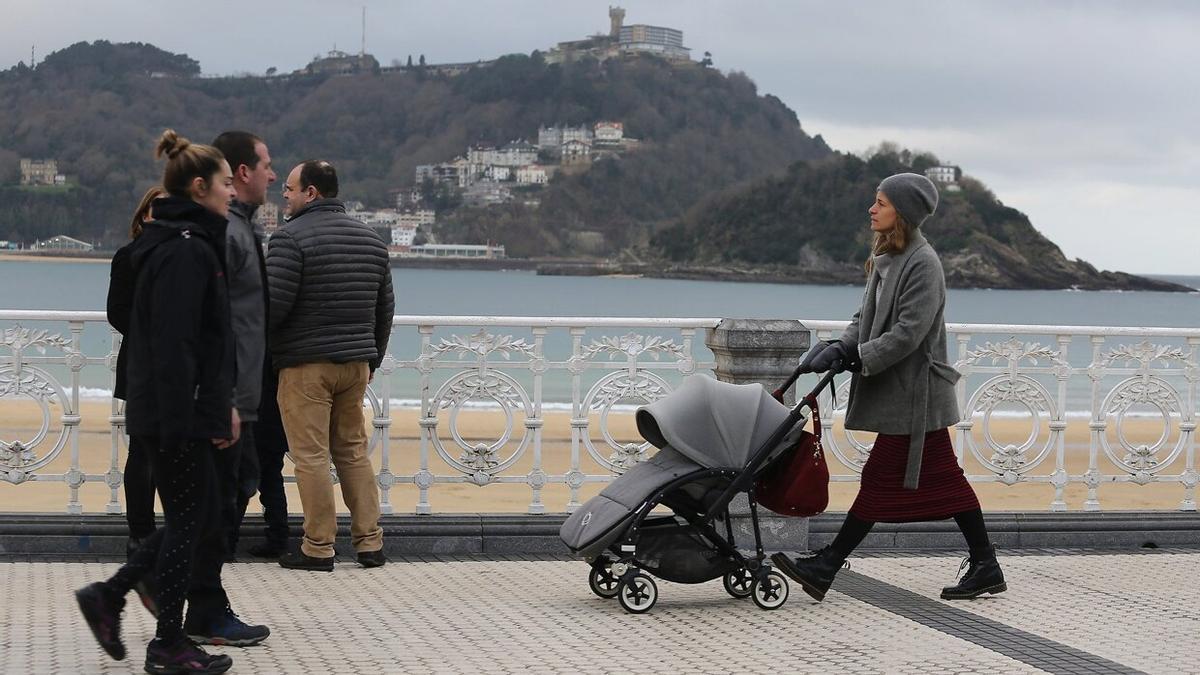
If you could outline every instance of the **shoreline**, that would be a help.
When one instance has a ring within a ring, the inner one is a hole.
[[[647,278],[677,280],[829,286],[859,286],[862,282],[862,272],[856,268],[852,270],[747,269],[704,265],[674,265],[658,263],[615,263],[606,261],[564,258],[481,258],[391,257],[390,267],[400,269],[422,269],[535,272],[539,276],[564,276],[626,278]],[[1180,283],[1136,275],[1131,275],[1148,281],[1148,287],[1121,285],[1091,288],[1075,287],[1004,287],[962,286],[949,283],[948,287],[959,290],[1076,291],[1200,293],[1200,289]],[[0,261],[31,262],[109,262],[114,251],[62,252],[19,251],[0,251]],[[1164,275],[1179,277],[1188,275]]]

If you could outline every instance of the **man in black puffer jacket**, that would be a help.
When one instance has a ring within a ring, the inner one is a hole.
[[[359,563],[368,568],[384,565],[378,488],[369,458],[363,404],[366,387],[385,355],[392,322],[394,303],[387,246],[375,231],[347,215],[343,203],[337,200],[338,184],[335,170],[328,162],[311,160],[294,167],[284,185],[287,225],[271,237],[266,260],[269,290],[269,341],[274,367],[279,370],[278,399],[304,513],[304,534],[300,550],[280,557],[280,565],[289,569],[332,570],[336,529],[334,497],[328,466],[332,458],[351,517],[351,536]]]

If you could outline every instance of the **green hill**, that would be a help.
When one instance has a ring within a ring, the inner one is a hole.
[[[838,153],[817,161],[794,163],[784,172],[699,204],[676,223],[655,235],[653,245],[682,270],[706,264],[739,273],[822,283],[861,283],[871,235],[866,214],[880,180],[897,172],[921,172],[940,163],[936,156],[886,149],[866,159]],[[1066,288],[1103,289],[1187,290],[1176,285],[1117,272],[1101,272],[1082,260],[1067,260],[1060,248],[1037,231],[1023,213],[1004,204],[979,181],[964,175],[958,182],[956,192],[942,186],[938,210],[921,228],[942,258],[949,286],[960,287],[1056,289]]]
[[[806,135],[792,111],[772,96],[760,96],[746,75],[726,74],[694,64],[676,67],[653,57],[547,65],[538,53],[506,57],[453,78],[420,69],[344,76],[298,75],[280,77],[199,78],[196,61],[142,44],[113,44],[102,42],[76,44],[50,55],[33,70],[19,65],[0,76],[0,182],[14,180],[17,157],[56,158],[61,172],[78,179],[81,194],[60,198],[37,194],[0,204],[0,238],[27,240],[64,231],[117,244],[123,238],[128,216],[141,192],[156,181],[162,168],[152,160],[152,145],[163,128],[172,127],[195,141],[207,142],[226,128],[253,130],[267,140],[280,173],[307,157],[330,159],[340,171],[343,197],[378,207],[390,206],[395,189],[413,184],[416,165],[448,161],[476,142],[499,144],[518,138],[535,139],[540,125],[622,121],[627,135],[641,139],[641,149],[620,159],[602,161],[585,174],[558,177],[539,193],[541,208],[515,207],[438,214],[446,224],[437,237],[445,241],[490,239],[508,244],[510,255],[573,254],[585,240],[592,252],[610,256],[647,239],[652,228],[672,222],[712,191],[777,172],[796,160],[821,158],[831,152],[821,139]],[[54,215],[46,220],[32,214],[41,208]]]

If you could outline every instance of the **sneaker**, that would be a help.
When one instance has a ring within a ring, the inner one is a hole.
[[[127,654],[120,637],[120,616],[125,603],[124,598],[117,595],[103,582],[96,582],[76,591],[75,595],[81,611],[91,631],[104,651],[115,660],[123,660]]]
[[[300,551],[286,553],[278,559],[280,566],[289,569],[332,572],[334,568],[334,559],[332,556],[327,558],[320,558],[309,556]]]
[[[252,556],[262,558],[277,559],[286,552],[286,547],[281,545],[277,546],[270,543],[264,543],[251,546],[248,551]]]
[[[387,559],[382,549],[374,551],[361,551],[357,553],[357,561],[363,568],[371,568],[380,567],[386,564]]]
[[[270,634],[269,628],[264,625],[249,625],[242,621],[230,608],[226,607],[225,611],[205,627],[193,627],[185,624],[185,631],[189,640],[196,644],[205,644],[221,646],[232,646],[243,647],[255,645],[266,639]]]
[[[158,673],[167,675],[202,673],[225,673],[232,665],[232,659],[226,655],[210,655],[201,648],[183,640],[172,645],[158,638],[154,638],[148,645],[144,669],[148,673]]]
[[[156,599],[156,587],[154,582],[149,581],[149,579],[144,579],[135,584],[134,589],[137,594],[142,605],[153,617],[157,618],[158,614],[158,607]]]

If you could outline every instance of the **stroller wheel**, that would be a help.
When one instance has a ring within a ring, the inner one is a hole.
[[[765,575],[754,580],[751,591],[751,596],[758,607],[765,610],[773,610],[783,606],[789,595],[789,587],[787,579],[779,572],[773,569]]]
[[[621,606],[628,612],[638,614],[647,612],[653,607],[657,600],[657,586],[651,577],[642,573],[638,572],[621,579],[618,586],[618,600]]]
[[[612,570],[612,561],[603,557],[592,565],[589,575],[589,587],[595,595],[605,599],[610,599],[618,596],[619,580]]]
[[[742,599],[750,597],[752,593],[752,587],[754,580],[754,575],[748,570],[744,568],[740,568],[725,574],[723,578],[723,585],[728,594],[735,598]]]

